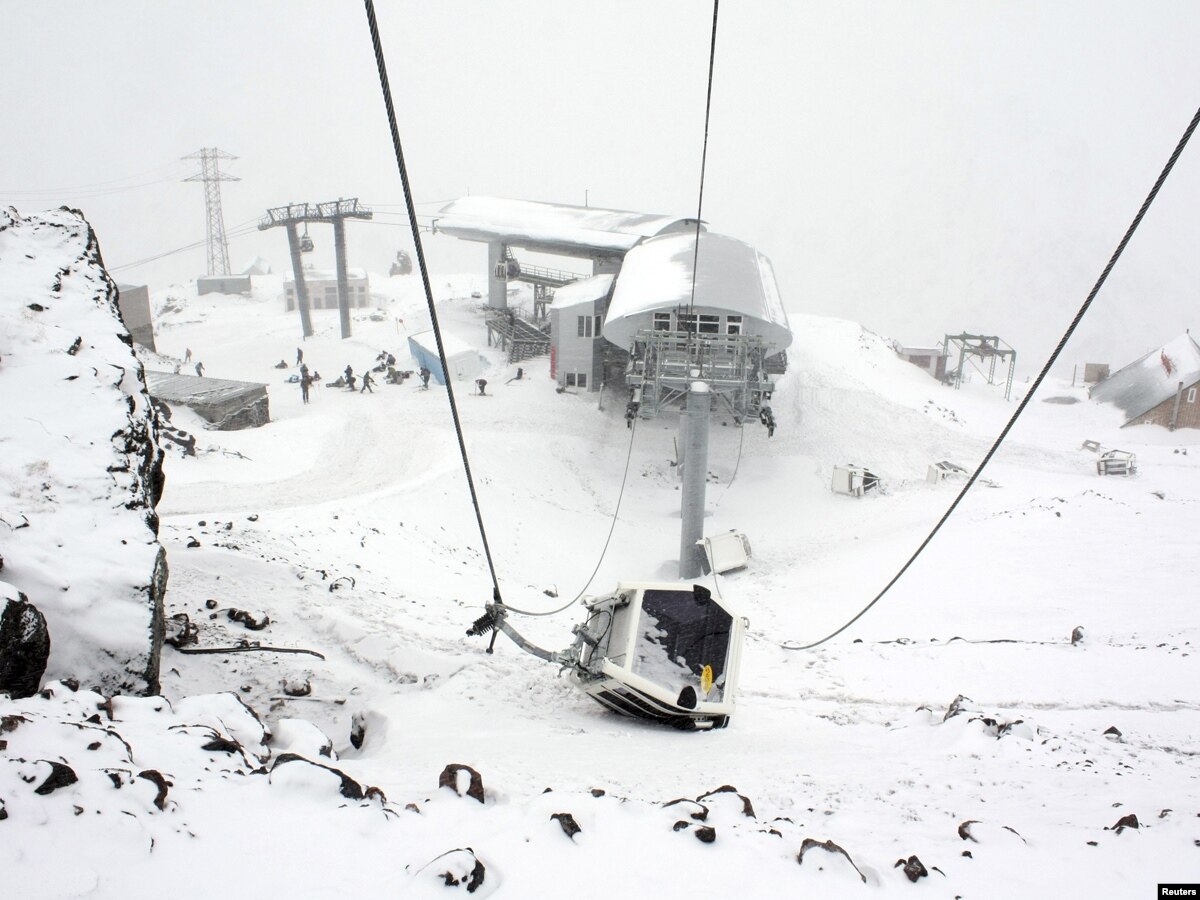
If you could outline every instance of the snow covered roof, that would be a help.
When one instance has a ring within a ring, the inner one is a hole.
[[[311,282],[328,281],[335,282],[337,278],[337,271],[311,268],[304,268],[304,277],[306,284]],[[366,270],[361,268],[347,268],[347,280],[359,280],[368,278]],[[294,283],[294,274],[289,272],[284,278],[284,285],[290,285]]]
[[[255,256],[243,269],[241,275],[266,275],[271,274],[271,265],[263,256]]]
[[[436,222],[436,230],[462,239],[487,242],[498,241],[511,245],[551,252],[574,254],[598,252],[626,252],[643,239],[664,233],[674,228],[695,228],[695,219],[618,210],[478,196],[470,196],[453,201],[442,208]]]
[[[1200,381],[1200,345],[1186,332],[1126,366],[1091,388],[1089,396],[1096,401],[1113,403],[1125,413],[1129,421],[1136,418],[1174,396],[1181,381],[1186,387]]]
[[[555,293],[552,308],[563,308],[582,303],[591,303],[609,296],[616,275],[610,274],[602,274],[579,280],[555,289]]]
[[[792,336],[769,258],[749,245],[734,238],[709,232],[701,232],[698,254],[695,233],[669,234],[647,240],[627,253],[618,277],[603,329],[604,338],[624,347],[639,328],[650,327],[643,321],[648,313],[690,305],[742,315],[756,321],[746,323],[746,334],[761,334],[768,342],[782,350],[791,344]],[[696,265],[694,300],[693,304],[693,261]]]
[[[156,399],[185,404],[217,404],[251,395],[260,394],[266,390],[266,384],[202,377],[192,375],[153,371],[145,371],[149,394]]]

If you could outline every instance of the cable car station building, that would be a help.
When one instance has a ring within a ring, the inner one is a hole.
[[[509,282],[516,280],[534,284],[533,323],[548,330],[552,375],[561,387],[593,392],[623,377],[630,396],[627,417],[649,417],[684,398],[689,381],[699,377],[739,420],[759,416],[774,386],[771,376],[784,371],[791,334],[770,261],[751,246],[731,237],[710,233],[697,219],[486,197],[466,197],[444,206],[434,224],[434,231],[489,245],[489,334],[495,318],[517,318],[507,307]],[[513,248],[591,261],[591,277],[522,264],[513,253]]]

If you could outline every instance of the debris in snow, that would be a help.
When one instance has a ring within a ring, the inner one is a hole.
[[[1071,636],[1071,645],[1075,646],[1079,644],[1083,641],[1084,630],[1082,626],[1076,626],[1073,630]]]
[[[465,774],[469,776],[469,783],[465,790],[465,795],[477,800],[481,804],[485,802],[483,785],[481,775],[470,766],[452,763],[446,766],[439,777],[439,788],[448,787],[460,796],[464,795],[461,775]]]
[[[868,879],[857,866],[846,850],[831,840],[827,840],[823,842],[810,838],[805,838],[802,843],[797,858],[797,863],[802,865],[806,854],[815,848],[831,853],[837,853],[844,857],[859,876],[864,884]]]
[[[911,882],[916,883],[920,877],[928,877],[928,871],[916,855],[911,855],[907,860],[899,858],[892,868],[902,867],[905,874]]]
[[[50,639],[45,618],[24,594],[0,581],[0,690],[17,699],[31,696],[37,692],[48,661],[50,650]]]
[[[166,622],[165,643],[178,648],[198,643],[198,626],[191,622],[189,616],[182,612],[170,616]]]
[[[573,817],[570,813],[555,813],[550,815],[550,819],[558,821],[563,831],[567,837],[573,840],[575,835],[582,831]]]

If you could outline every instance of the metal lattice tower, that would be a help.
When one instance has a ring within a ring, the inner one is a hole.
[[[203,148],[181,159],[200,159],[202,171],[182,181],[204,182],[207,219],[207,255],[208,275],[230,275],[229,256],[221,203],[220,181],[240,181],[239,177],[219,172],[218,163],[219,159],[236,159],[236,156],[216,148]]]

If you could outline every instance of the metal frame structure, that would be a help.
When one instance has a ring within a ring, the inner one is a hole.
[[[1016,351],[998,336],[991,336],[964,333],[955,335],[945,334],[941,353],[948,358],[951,354],[951,347],[958,349],[958,364],[953,374],[948,379],[956,389],[961,387],[964,364],[969,361],[981,374],[985,374],[989,385],[994,384],[997,359],[1006,359],[1008,363],[1005,385],[1005,399],[1010,400],[1014,374]],[[976,357],[979,361],[987,360],[989,364],[986,374],[975,362]]]
[[[763,411],[770,413],[768,402],[776,383],[765,371],[764,364],[767,348],[759,335],[697,334],[690,331],[642,330],[636,333],[626,374],[626,383],[631,392],[632,414],[643,418],[655,417],[664,407],[677,403],[687,395],[691,383],[698,380],[707,383],[712,394],[725,405],[739,424],[748,419],[761,419]]]
[[[219,159],[233,160],[238,157],[217,148],[203,148],[181,159],[200,159],[201,172],[181,180],[188,182],[204,182],[207,223],[207,272],[209,276],[230,274],[229,255],[221,202],[220,181],[241,181],[239,177],[219,172]]]
[[[301,223],[320,222],[330,222],[334,228],[339,315],[342,339],[351,337],[351,327],[345,244],[345,220],[349,218],[370,220],[374,213],[355,198],[319,203],[300,203],[269,209],[257,225],[260,231],[275,227],[285,227],[287,231],[303,334],[305,338],[312,336],[312,329],[309,298],[301,261],[302,248],[296,226]]]

